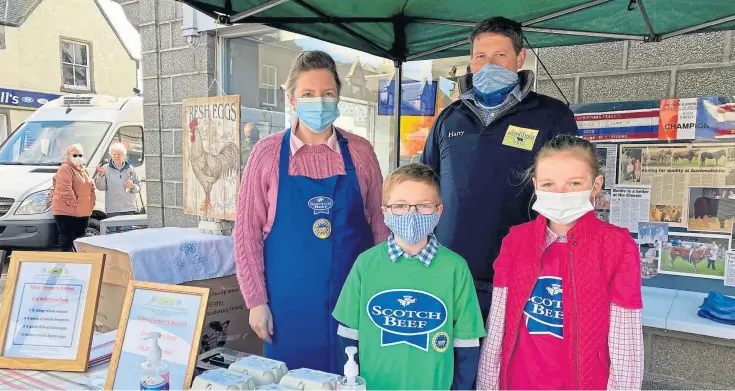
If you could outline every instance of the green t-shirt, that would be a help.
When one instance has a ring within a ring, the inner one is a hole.
[[[485,336],[485,330],[471,274],[464,259],[445,247],[441,247],[428,267],[418,260],[401,257],[394,263],[388,258],[388,244],[384,242],[368,250],[359,256],[346,281],[333,314],[337,321],[359,332],[359,345],[360,375],[366,379],[368,389],[382,390],[395,389],[418,390],[441,389],[450,390],[454,375],[453,340],[458,339],[474,340]]]

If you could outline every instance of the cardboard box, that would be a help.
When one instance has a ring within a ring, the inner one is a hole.
[[[224,347],[240,351],[259,355],[263,355],[263,343],[252,330],[249,325],[249,312],[245,306],[243,298],[239,290],[239,285],[235,275],[212,279],[188,282],[181,285],[210,288],[210,293],[203,328],[199,354],[218,347]],[[131,262],[127,254],[119,251],[78,242],[79,251],[90,253],[106,253],[106,259],[96,319],[96,331],[105,332],[117,329],[119,324],[126,291],[128,283],[133,277]]]

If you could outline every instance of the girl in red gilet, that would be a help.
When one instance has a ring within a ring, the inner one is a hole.
[[[484,339],[478,371],[477,389],[548,390],[575,389],[607,390],[632,390],[641,388],[643,372],[643,341],[641,319],[641,273],[638,247],[626,229],[616,227],[597,219],[590,200],[600,191],[603,184],[595,148],[590,142],[574,136],[560,135],[549,141],[540,151],[528,173],[535,187],[536,200],[532,208],[540,214],[536,220],[513,228],[503,242],[500,254],[494,264],[494,284],[491,309],[488,321],[488,336]]]

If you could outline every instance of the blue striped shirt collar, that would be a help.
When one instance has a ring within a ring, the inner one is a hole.
[[[391,233],[388,239],[388,253],[390,260],[394,263],[402,256],[409,259],[417,259],[428,268],[436,255],[440,246],[440,245],[434,234],[430,234],[428,238],[428,242],[424,248],[417,254],[408,254],[396,243],[393,232]]]
[[[459,99],[471,101],[480,112],[482,116],[483,121],[486,126],[491,123],[494,118],[500,110],[502,108],[511,102],[511,98],[519,102],[522,100],[522,92],[519,82],[511,91],[511,92],[504,102],[495,108],[487,108],[477,103],[473,90],[471,89],[462,94]]]

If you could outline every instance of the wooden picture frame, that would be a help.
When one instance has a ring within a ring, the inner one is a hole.
[[[161,330],[168,326],[190,328],[191,333],[183,329],[182,333],[191,335],[191,341],[184,341],[190,345],[181,384],[178,378],[174,378],[172,370],[168,380],[170,389],[188,389],[192,382],[198,354],[201,336],[210,290],[204,288],[136,281],[131,280],[128,285],[115,344],[104,389],[108,390],[119,389],[138,389],[141,376],[141,364],[148,359],[145,355],[141,360],[143,350],[139,349],[137,354],[124,349],[139,343],[143,334],[151,335],[141,328],[143,326]],[[184,301],[187,296],[198,297],[197,307],[189,309],[181,308],[181,311],[190,311],[190,313],[167,319],[148,318],[146,314],[155,314],[162,317],[163,307],[170,307],[173,311],[176,306],[185,307]],[[162,336],[161,340],[168,341],[167,346],[173,346],[179,336],[172,333]],[[161,361],[167,363],[169,369],[183,365],[170,362],[166,357],[166,346],[163,346],[164,355]],[[124,370],[137,373],[121,373],[120,388],[115,388],[119,370]],[[183,352],[175,352],[173,347],[168,354],[174,359]],[[133,328],[130,321],[131,313],[138,318]],[[154,308],[148,312],[143,308],[143,304]],[[153,296],[152,294],[167,294],[170,296]],[[137,335],[128,333],[130,328],[132,333],[141,330]],[[140,291],[141,295],[136,301],[136,295]],[[192,326],[187,321],[194,321]],[[126,343],[126,338],[133,342]]]
[[[83,372],[87,370],[105,259],[105,254],[86,253],[23,252],[17,251],[12,253],[0,310],[0,368]],[[88,274],[86,292],[81,284]],[[23,283],[17,303],[18,282]],[[74,300],[73,293],[78,293],[80,298],[85,295],[83,299]],[[8,333],[14,333],[12,339],[8,338]],[[20,329],[31,330],[24,334]],[[24,301],[28,294],[30,302]],[[37,345],[43,342],[51,345]]]

